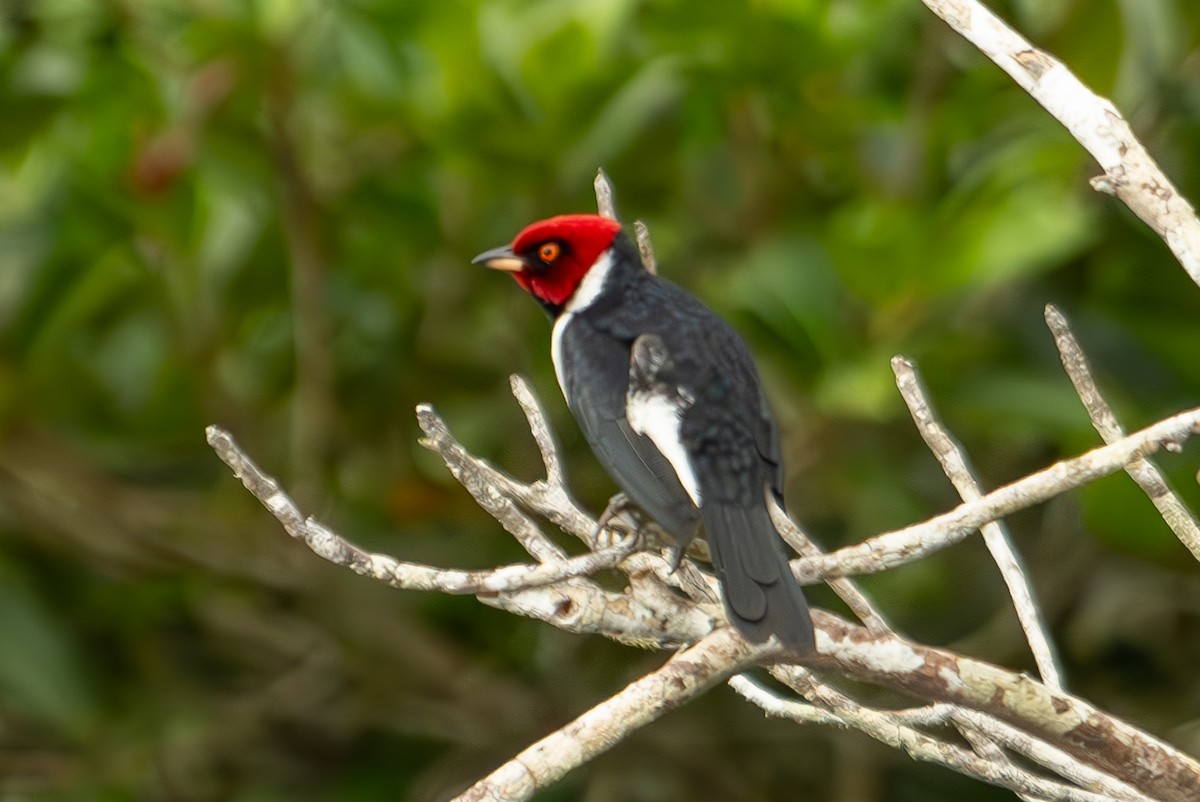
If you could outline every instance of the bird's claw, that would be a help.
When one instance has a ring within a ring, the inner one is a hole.
[[[630,551],[634,551],[644,546],[643,524],[632,503],[624,493],[617,493],[610,500],[608,505],[598,520],[594,538],[597,548],[606,548],[627,545]]]
[[[670,569],[669,573],[673,574],[679,569],[687,550],[687,546],[675,544],[664,548],[664,555],[669,565]]]

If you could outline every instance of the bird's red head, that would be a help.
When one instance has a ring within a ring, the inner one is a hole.
[[[586,274],[612,244],[620,229],[619,222],[599,215],[577,214],[557,216],[529,225],[517,235],[511,245],[487,251],[474,259],[473,263],[509,272],[524,289],[551,309],[561,309],[573,295]]]

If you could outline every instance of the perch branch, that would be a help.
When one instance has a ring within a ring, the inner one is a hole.
[[[1091,181],[1093,188],[1118,198],[1162,238],[1194,282],[1200,286],[1200,223],[1191,205],[1177,190],[1134,135],[1128,123],[1110,101],[1093,93],[1060,61],[1030,43],[976,0],[921,0],[933,12],[1013,78],[1019,86],[1067,128],[1069,132],[1096,160],[1105,172]]]
[[[569,579],[548,586],[480,597],[480,601],[498,609],[543,621],[563,630],[576,634],[599,634],[619,642],[644,648],[676,646],[697,641],[712,631],[718,620],[699,607],[677,597],[647,599],[644,593],[618,593],[604,590],[594,583],[581,579]]]
[[[965,657],[903,641],[893,635],[869,631],[821,610],[813,610],[818,651],[804,662],[853,679],[877,684],[924,700],[976,710],[1005,721],[1097,770],[1117,773],[1144,794],[1172,802],[1186,800],[1200,781],[1200,766],[1171,747],[1069,695],[1018,674]],[[721,637],[740,642],[726,627],[715,627],[721,619],[720,607],[709,598],[697,603],[673,592],[666,582],[672,575],[661,556],[637,552],[616,566],[630,577],[629,589],[622,593],[607,591],[581,577],[565,578],[550,585],[481,593],[481,602],[544,620],[570,631],[596,632],[623,642],[647,646],[721,642]],[[546,515],[575,527],[586,540],[596,525],[564,492],[542,481],[526,485],[512,479],[465,451],[428,406],[420,409],[421,422],[431,446],[461,479],[474,483],[473,495],[500,516],[523,513],[509,499],[509,495],[545,507],[553,500],[562,506]],[[311,524],[280,491],[278,485],[244,460],[227,460],[250,490],[273,512],[280,510],[285,528],[315,536],[319,552],[332,534],[322,527],[304,529]],[[1071,462],[1093,467],[1101,451],[1110,459],[1182,437],[1196,425],[1195,414],[1177,417]],[[581,739],[573,746],[584,759],[607,748],[607,729],[585,728],[573,732]],[[390,572],[371,569],[381,564],[374,555],[350,554],[345,564],[389,582]],[[209,430],[213,446],[226,457],[231,442],[216,428]],[[711,671],[712,682],[747,665],[738,659]],[[754,661],[780,660],[781,654],[756,649]],[[556,570],[554,558],[528,570],[549,572]],[[928,713],[899,713],[914,722]],[[995,500],[995,493],[961,509]],[[540,414],[535,403],[525,407],[534,418]],[[818,559],[836,558],[842,551]]]

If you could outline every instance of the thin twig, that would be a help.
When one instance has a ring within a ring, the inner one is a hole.
[[[513,501],[518,495],[511,491],[525,487],[485,462],[468,453],[450,434],[444,422],[429,405],[419,405],[417,409],[418,422],[425,435],[422,444],[442,457],[450,472],[472,496],[481,507],[501,523],[534,558],[545,563],[565,559],[565,552],[548,538],[541,530]]]
[[[1000,747],[985,734],[968,727],[958,727],[959,732],[979,757],[994,764],[1012,768],[1012,760]],[[1014,789],[1014,793],[1023,802],[1052,802],[1048,798],[1041,796],[1035,796],[1024,790]]]
[[[982,525],[981,530],[986,546],[999,569],[1043,681],[1050,687],[1063,688],[1061,674],[1056,653],[1027,578],[1026,572],[1005,527],[997,520]],[[914,365],[907,359],[897,356],[891,362],[899,390],[922,437],[963,499],[968,502],[979,499],[983,494],[962,447],[939,422],[922,387]]]
[[[419,404],[416,411],[419,425],[425,435],[423,444],[442,457],[453,475],[474,495],[478,491],[491,503],[493,493],[506,500],[516,501],[523,507],[540,515],[590,546],[596,543],[597,521],[583,510],[570,494],[563,481],[536,481],[530,484],[521,483],[486,462],[471,455],[451,434],[444,421],[429,404]],[[538,430],[543,430],[549,439],[539,443],[539,448],[553,448],[553,440],[539,404],[524,408],[527,416],[532,415]],[[534,552],[537,559],[558,559],[563,553],[559,547],[548,541],[537,546],[540,550],[551,549],[548,556]],[[532,392],[525,381],[523,391]],[[523,541],[527,549],[531,546]]]
[[[1191,205],[1177,190],[1134,135],[1128,123],[1110,101],[1094,94],[1059,60],[1031,44],[976,0],[922,0],[925,5],[1012,77],[1036,101],[1065,126],[1072,136],[1096,159],[1105,172],[1091,182],[1095,189],[1116,196],[1163,239],[1194,282],[1200,285],[1200,223]]]
[[[810,584],[833,577],[880,572],[918,559],[959,541],[988,522],[1034,505],[1111,473],[1162,448],[1175,448],[1200,431],[1200,409],[1192,409],[1170,417],[1123,438],[1074,458],[1062,461],[995,490],[977,500],[965,503],[948,512],[912,526],[875,536],[861,543],[820,556],[806,557],[791,561],[794,573],[803,584]]]
[[[730,678],[726,683],[738,694],[760,708],[770,717],[783,718],[802,724],[815,724],[844,728],[851,726],[828,710],[796,699],[786,698],[758,684],[746,674],[740,674]]]
[[[1123,802],[1153,802],[1148,797],[1112,775],[1098,770],[1040,738],[1035,737],[991,715],[956,704],[938,703],[931,705],[887,712],[897,721],[906,725],[926,728],[952,725],[961,730],[972,729],[984,734],[993,744],[1023,755],[1084,789],[1108,795]]]
[[[886,620],[856,583],[845,576],[828,579],[829,586],[847,605],[872,633],[882,635],[894,634]],[[773,498],[768,498],[768,509],[777,531],[785,541],[803,557],[814,557],[824,554],[786,513]]]
[[[243,452],[229,433],[215,426],[207,428],[208,443],[242,481],[245,486],[271,513],[292,537],[303,542],[314,552],[328,561],[398,588],[454,594],[493,594],[534,588],[616,567],[631,552],[632,540],[609,549],[532,565],[517,564],[484,570],[441,569],[422,564],[400,561],[386,555],[365,551],[310,517],[306,517],[292,498],[284,491],[276,480],[265,473]]]
[[[603,169],[598,169],[594,182],[594,186],[597,202],[598,211],[600,215],[615,220],[619,220],[615,207],[613,186]]]
[[[638,220],[634,222],[637,243],[643,264],[647,272],[651,274],[657,274],[657,264],[648,228],[642,221]]]
[[[558,447],[543,410],[527,380],[518,374],[512,374],[510,378],[511,391],[524,412],[531,432],[539,449],[546,472],[546,480],[554,485],[565,487],[565,479]]]
[[[1052,305],[1046,305],[1045,319],[1054,337],[1064,367],[1095,428],[1105,442],[1109,443],[1123,437],[1125,433],[1114,413],[1101,394],[1093,378],[1085,355],[1062,313]],[[1187,506],[1171,489],[1166,479],[1154,463],[1147,459],[1138,459],[1126,466],[1125,470],[1150,499],[1170,528],[1196,559],[1200,561],[1200,526]]]

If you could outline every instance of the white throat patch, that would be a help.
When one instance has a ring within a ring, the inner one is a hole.
[[[557,318],[552,331],[551,354],[557,379],[565,398],[566,392],[561,354],[561,340],[566,327],[574,314],[585,309],[593,303],[602,290],[613,264],[611,251],[606,250],[587,272]]]
[[[581,311],[592,304],[601,291],[613,264],[611,250],[606,250],[585,274],[574,293],[565,305],[563,314],[571,314]]]

